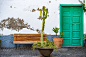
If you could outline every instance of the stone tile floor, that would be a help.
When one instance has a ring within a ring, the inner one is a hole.
[[[37,49],[34,51],[30,48],[26,48],[18,47],[16,51],[14,48],[1,48],[0,51],[0,57],[40,57],[40,55],[41,55]],[[56,51],[58,52],[53,51],[51,55],[54,57],[86,57],[86,47],[63,47],[65,48],[61,48]]]

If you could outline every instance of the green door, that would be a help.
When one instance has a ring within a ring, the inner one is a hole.
[[[77,5],[65,4],[67,5],[61,4],[60,7],[60,32],[64,32],[65,34],[61,37],[63,37],[63,45],[61,46],[83,46],[83,9],[82,5]]]

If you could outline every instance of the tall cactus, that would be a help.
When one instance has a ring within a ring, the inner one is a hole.
[[[45,24],[45,20],[47,17],[48,10],[47,8],[46,10],[44,5],[42,9],[43,9],[43,12],[40,8],[40,16],[43,21],[42,22],[42,27],[41,36],[41,40],[40,38],[41,42],[41,47],[43,44],[43,33]]]

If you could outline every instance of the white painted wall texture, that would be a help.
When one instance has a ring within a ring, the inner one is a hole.
[[[60,15],[59,10],[59,5],[62,4],[80,4],[78,0],[0,0],[0,21],[4,19],[7,19],[8,17],[13,18],[11,17],[17,18],[24,19],[25,23],[27,23],[31,25],[34,29],[38,29],[41,30],[42,25],[42,21],[36,18],[38,18],[40,14],[40,11],[37,10],[38,8],[42,8],[42,6],[46,6],[47,9],[48,7],[49,13],[48,15],[50,16],[46,19],[45,24],[45,28],[44,32],[47,34],[51,34],[54,35],[55,34],[52,30],[52,28],[56,26],[56,27],[60,27],[59,20],[60,22],[59,13]],[[23,29],[18,32],[14,30],[10,30],[5,28],[3,31],[0,31],[0,34],[7,35],[17,33],[38,33],[35,31],[30,30],[26,29]],[[85,21],[86,16],[84,19],[84,33],[86,33],[86,24],[85,26],[86,23],[86,19]],[[33,12],[32,12],[32,9],[35,9],[37,11]],[[51,1],[51,3],[48,2]],[[10,8],[11,7],[13,8]]]

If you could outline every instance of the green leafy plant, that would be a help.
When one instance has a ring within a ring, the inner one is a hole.
[[[60,31],[60,37],[61,37],[66,33],[62,32],[62,34]]]
[[[57,30],[61,29],[56,27],[52,29],[56,34],[55,36],[57,36],[57,34],[59,31]]]
[[[83,0],[83,2],[79,0],[79,2],[83,5],[83,9],[85,13],[86,12],[85,1],[86,0]]]
[[[85,40],[86,38],[86,34],[84,34],[84,39],[82,40]]]
[[[58,33],[60,28],[54,27],[56,28],[51,29],[56,33],[55,38],[57,36],[57,32]],[[62,32],[62,34],[60,31],[60,37],[61,37],[66,33]]]
[[[36,47],[47,48],[53,48],[56,52],[58,48],[57,48],[53,42],[54,41],[50,41],[47,37],[46,39],[46,41],[45,43],[44,41],[42,46],[40,41],[35,43],[32,45],[32,49],[35,50]]]
[[[0,38],[0,42],[1,44],[1,40]]]

